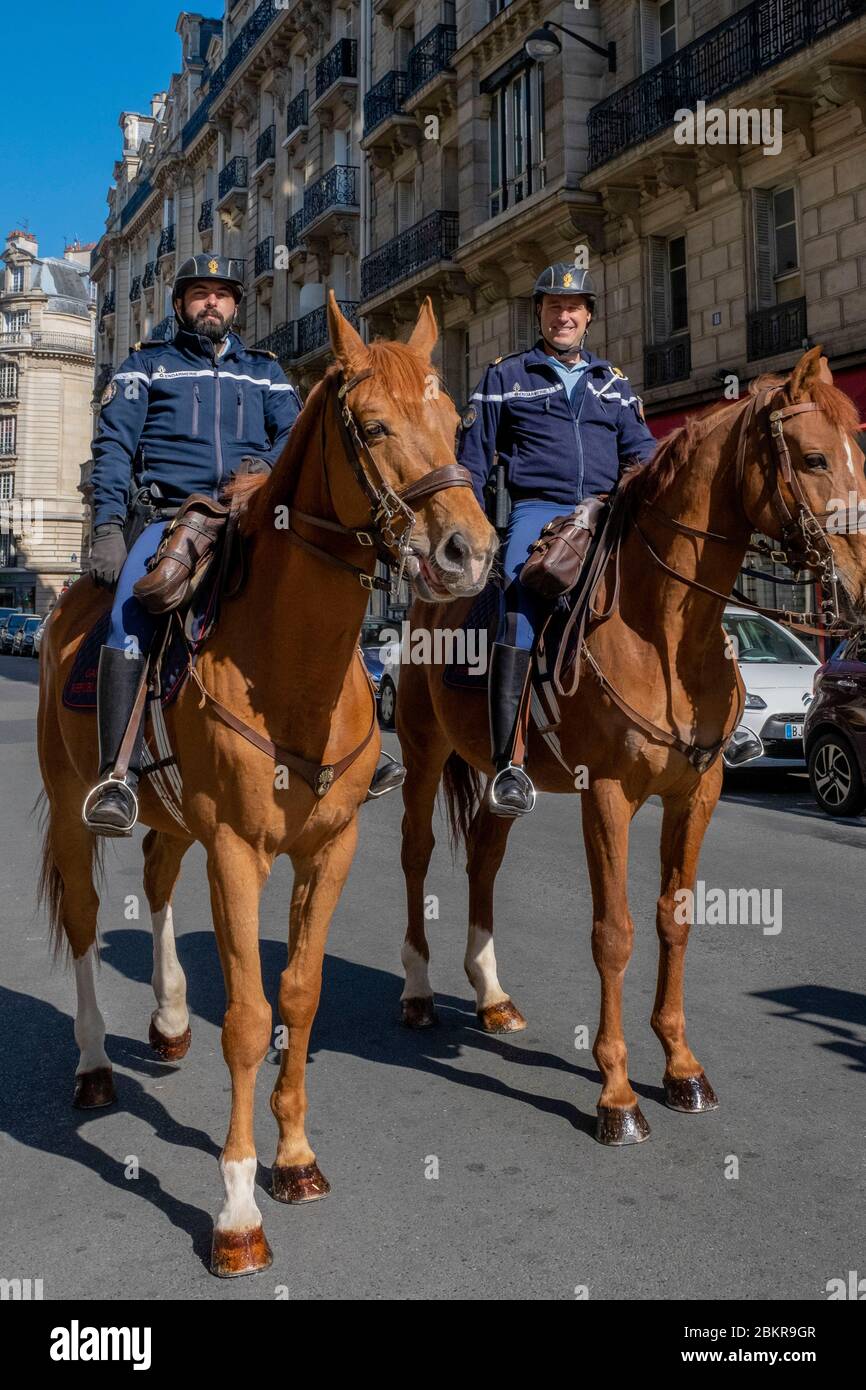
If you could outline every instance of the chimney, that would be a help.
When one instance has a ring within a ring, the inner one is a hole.
[[[7,249],[12,246],[29,254],[35,257],[38,255],[38,243],[36,237],[27,231],[16,229],[7,234]]]

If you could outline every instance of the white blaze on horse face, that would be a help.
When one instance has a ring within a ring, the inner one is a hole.
[[[257,1168],[257,1158],[254,1156],[239,1160],[226,1160],[221,1156],[219,1165],[225,1188],[226,1199],[215,1224],[217,1230],[240,1231],[258,1228],[262,1223],[261,1213],[257,1206],[254,1195],[254,1185]]]
[[[849,439],[843,430],[842,432],[843,442],[845,451],[847,466],[852,478],[856,478],[853,462],[853,457]]]
[[[80,1050],[80,1058],[76,1071],[76,1075],[112,1066],[104,1048],[105,1025],[96,1000],[93,964],[95,946],[91,946],[74,964],[77,998],[77,1005],[74,1029],[74,1036]]]
[[[189,1015],[186,1002],[186,979],[176,953],[172,908],[167,904],[162,910],[152,912],[153,944],[153,970],[152,983],[158,1007],[152,1015],[153,1024],[164,1038],[174,1038],[184,1034],[189,1023]]]
[[[476,991],[478,1010],[510,998],[501,987],[498,979],[492,932],[474,924],[470,924],[464,967],[471,983]]]
[[[401,959],[407,979],[401,996],[401,1000],[432,997],[432,990],[429,979],[428,964],[416,949],[408,942],[404,941],[401,953]]]

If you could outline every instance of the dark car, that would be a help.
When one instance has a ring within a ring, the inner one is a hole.
[[[39,617],[30,616],[16,634],[13,641],[13,654],[20,656],[34,656],[34,649],[33,644],[35,635],[43,620]]]
[[[20,608],[4,607],[0,607],[0,627],[1,629],[8,617],[20,612]]]
[[[866,809],[866,633],[861,633],[843,644],[816,672],[813,698],[804,724],[804,742],[812,791],[820,807],[831,816],[856,816]]]
[[[19,611],[11,614],[0,626],[0,653],[8,654],[12,652],[14,640],[17,632],[22,628],[31,615]]]

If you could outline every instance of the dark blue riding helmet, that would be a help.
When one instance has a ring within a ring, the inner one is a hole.
[[[588,270],[578,268],[573,263],[559,262],[546,267],[539,275],[534,285],[533,296],[536,304],[540,303],[541,297],[546,294],[557,295],[583,295],[587,300],[590,311],[594,314],[596,305],[596,292],[592,278]]]
[[[202,253],[190,257],[184,261],[177,272],[172,291],[172,304],[180,296],[188,285],[199,280],[212,280],[229,284],[234,294],[236,304],[240,303],[244,293],[243,264],[239,259],[212,254]]]

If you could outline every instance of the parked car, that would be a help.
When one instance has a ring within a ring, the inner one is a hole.
[[[33,656],[33,639],[43,620],[39,617],[27,617],[23,626],[18,629],[13,640],[12,654],[19,656]]]
[[[730,604],[723,614],[723,627],[733,642],[736,656],[746,690],[746,702],[741,724],[760,737],[765,752],[745,765],[752,769],[801,770],[805,768],[803,729],[806,712],[812,700],[813,679],[820,664],[818,659],[804,643],[774,620]]]
[[[4,607],[0,607],[0,630],[7,619],[14,614],[21,612],[20,608]]]
[[[42,620],[38,628],[33,636],[33,656],[39,660],[41,647],[46,625],[50,614],[47,614]]]
[[[384,728],[390,729],[394,727],[397,685],[399,670],[399,648],[395,660],[392,645],[383,646],[378,643],[361,647],[362,656],[376,691],[379,719]]]
[[[855,816],[866,810],[866,634],[860,633],[847,641],[816,672],[814,698],[809,710],[804,733],[811,789],[818,804],[830,816]]]
[[[24,625],[31,615],[19,611],[11,614],[0,627],[0,653],[8,654],[12,652],[15,635]]]

